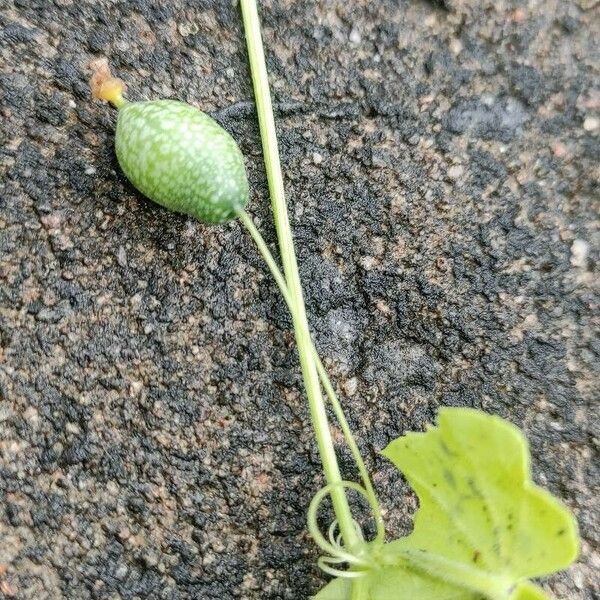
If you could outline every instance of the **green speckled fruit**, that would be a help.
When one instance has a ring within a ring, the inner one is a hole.
[[[247,204],[249,189],[242,155],[234,139],[210,117],[193,106],[178,101],[161,100],[141,102],[127,102],[119,107],[116,135],[116,153],[120,166],[133,185],[148,198],[173,211],[188,214],[208,223],[221,223],[235,217],[235,209],[241,209]]]

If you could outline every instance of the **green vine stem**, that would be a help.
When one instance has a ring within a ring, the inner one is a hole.
[[[376,541],[383,541],[385,534],[380,506],[370,478],[359,449],[332,384],[315,347],[311,340],[313,359],[315,363],[319,377],[355,461],[364,486],[365,496],[371,508],[377,529]],[[243,210],[238,210],[237,215],[251,236],[270,271],[291,313],[295,310],[294,303],[286,282],[267,244],[248,213]]]
[[[255,96],[264,157],[273,213],[287,287],[293,308],[292,316],[304,382],[322,463],[327,483],[332,486],[330,493],[339,528],[346,548],[351,551],[363,543],[356,529],[344,489],[341,485],[342,480],[327,417],[316,364],[313,355],[313,346],[309,330],[285,198],[283,180],[279,158],[279,153],[257,8],[255,0],[241,0],[241,6]]]

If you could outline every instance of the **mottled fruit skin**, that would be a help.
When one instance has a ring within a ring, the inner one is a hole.
[[[171,210],[193,216],[206,223],[221,223],[235,217],[235,211],[244,207],[248,200],[249,188],[242,155],[236,143],[230,135],[210,117],[193,106],[178,101],[161,100],[141,102],[128,102],[119,109],[116,133],[116,153],[120,166],[133,185],[146,196],[155,202]]]

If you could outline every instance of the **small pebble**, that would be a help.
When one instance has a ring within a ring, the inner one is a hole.
[[[13,597],[16,595],[16,591],[14,587],[6,581],[1,581],[0,584],[0,592],[6,597]]]
[[[453,165],[448,171],[447,173],[449,178],[456,180],[462,177],[464,172],[464,168],[460,165]]]
[[[77,423],[71,422],[67,422],[65,426],[65,430],[69,433],[76,434],[80,433],[80,429]]]
[[[346,381],[343,386],[345,394],[349,397],[351,397],[356,393],[358,384],[357,379],[356,377],[352,377],[352,378]]]
[[[456,56],[457,56],[461,53],[463,49],[463,45],[461,41],[457,38],[452,38],[449,44],[449,45],[451,52]]]
[[[30,405],[23,413],[23,418],[27,421],[32,425],[37,425],[39,421],[39,414],[36,408]]]
[[[573,266],[581,268],[586,266],[587,262],[587,258],[589,253],[589,244],[584,240],[580,239],[576,239],[572,242],[571,249],[571,257],[570,261]]]
[[[40,219],[44,226],[50,229],[57,229],[60,227],[62,219],[60,214],[56,212],[50,214],[42,216]]]
[[[113,481],[109,481],[106,485],[106,490],[109,495],[116,496],[119,492],[119,488],[117,484]]]
[[[586,117],[583,123],[583,129],[586,131],[591,132],[596,130],[600,128],[600,120],[599,118],[588,116],[590,117]]]
[[[3,405],[5,406],[0,406],[0,422],[5,421],[12,417],[14,413],[11,408],[7,405]]]
[[[551,147],[553,154],[556,158],[563,158],[567,153],[567,149],[565,145],[560,142],[555,142]]]
[[[526,21],[528,17],[527,11],[524,8],[520,7],[513,11],[512,16],[511,14],[512,20],[516,23],[522,23]]]
[[[313,152],[312,157],[314,164],[321,164],[323,161],[323,156],[320,154],[316,152]]]
[[[115,571],[114,575],[115,579],[119,580],[120,581],[124,580],[127,574],[128,570],[126,565],[122,564],[120,565],[119,565]]]
[[[147,551],[143,556],[143,560],[147,568],[152,568],[158,565],[159,559],[159,558],[155,552],[151,551]]]
[[[193,23],[182,23],[178,24],[177,28],[179,33],[184,37],[186,37],[198,33],[199,29],[198,25],[192,22]]]
[[[123,246],[119,246],[117,253],[117,261],[120,266],[124,268],[127,267],[127,257],[125,248]]]
[[[353,28],[350,33],[349,37],[349,41],[354,44],[359,44],[362,40],[361,36],[359,32],[356,28]]]
[[[132,381],[130,384],[130,396],[134,397],[138,395],[141,391],[143,387],[143,383],[138,381]]]

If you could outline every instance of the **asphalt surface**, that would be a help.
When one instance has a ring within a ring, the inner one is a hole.
[[[145,202],[118,171],[113,149],[114,111],[89,97],[86,64],[103,55],[129,86],[129,98],[178,98],[210,112],[236,137],[245,155],[252,193],[249,209],[271,243],[274,239],[240,17],[235,1],[123,2],[0,0],[0,599],[306,599],[326,580],[315,566],[317,552],[305,529],[305,513],[313,493],[323,484],[286,309],[251,242],[238,223],[209,228]],[[599,312],[600,6],[597,0],[361,1],[353,2],[265,2],[262,15],[287,190],[310,318],[317,344],[342,397],[384,503],[390,538],[408,532],[416,500],[400,477],[378,453],[393,437],[432,421],[439,406],[472,406],[495,412],[523,427],[531,442],[535,479],[563,499],[577,515],[583,539],[582,559],[567,572],[550,578],[544,584],[564,600],[599,599],[598,454]],[[347,452],[342,451],[345,474],[354,475]]]

